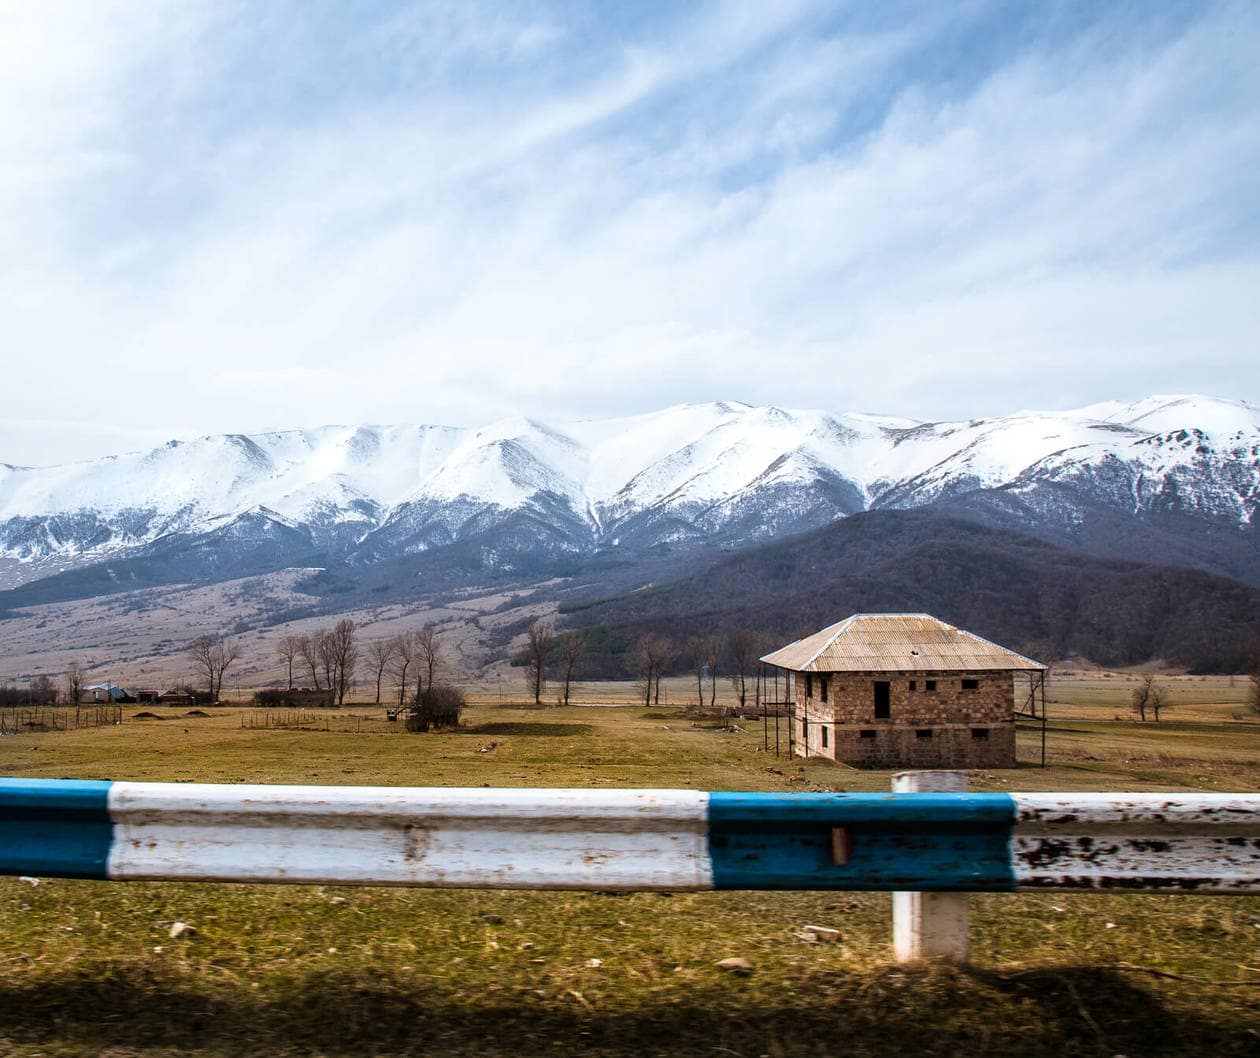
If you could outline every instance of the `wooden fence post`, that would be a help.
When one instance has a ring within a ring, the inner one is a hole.
[[[893,892],[893,944],[896,961],[903,963],[922,959],[943,958],[966,962],[968,958],[968,897],[967,893],[907,892]],[[955,771],[914,771],[894,774],[891,789],[896,793],[941,792],[964,792],[967,786],[966,773]]]

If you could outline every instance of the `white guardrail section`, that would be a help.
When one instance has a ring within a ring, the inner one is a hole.
[[[107,877],[499,888],[694,889],[712,887],[705,850],[707,793],[684,791],[626,790],[517,790],[227,786],[115,783],[109,793],[109,812],[115,828],[107,865]]]
[[[1210,893],[1260,892],[1260,795],[1208,794],[1204,795],[1074,793],[1070,794],[1012,794],[1017,811],[1011,846],[1016,888],[1073,888],[1194,891]]]

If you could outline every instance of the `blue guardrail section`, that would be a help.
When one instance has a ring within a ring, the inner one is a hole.
[[[106,781],[0,779],[0,873],[80,878],[105,878],[113,836],[113,825],[108,806],[108,792],[113,783]]]
[[[796,794],[710,793],[708,809],[708,840],[715,889],[892,890],[1014,890],[1016,883],[1010,839],[1017,815],[1016,802],[1006,794],[925,793],[916,794]],[[836,828],[842,828],[848,863],[836,864]]]

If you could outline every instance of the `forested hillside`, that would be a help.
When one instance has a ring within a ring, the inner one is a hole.
[[[807,534],[736,555],[696,575],[628,595],[567,606],[561,613],[564,626],[586,629],[591,646],[587,669],[592,675],[631,675],[630,647],[647,631],[661,632],[680,645],[696,634],[751,628],[770,646],[792,640],[855,612],[923,611],[1042,659],[1077,654],[1107,665],[1130,665],[1158,657],[1196,672],[1241,671],[1248,641],[1260,628],[1260,590],[1231,580],[1183,568],[1091,558],[1017,532],[982,526],[929,511],[885,511],[860,514]]]

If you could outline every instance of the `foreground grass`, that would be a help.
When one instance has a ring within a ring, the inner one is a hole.
[[[0,1055],[498,1055],[556,1054],[558,1049],[613,1055],[1031,1054],[1036,1055],[1254,1055],[1260,1050],[1260,899],[1089,894],[974,896],[971,968],[897,967],[889,962],[889,898],[879,894],[754,893],[592,894],[93,882],[2,880],[0,888]],[[397,735],[381,720],[333,719],[327,731],[250,730],[236,711],[2,740],[0,770],[3,774],[169,780],[475,785],[668,786],[702,789],[888,789],[888,776],[758,753],[759,729],[726,734],[699,728],[668,709],[519,710],[485,705],[472,710],[460,734]],[[1194,721],[1145,726],[1075,718],[1053,725],[1050,768],[972,774],[979,789],[1260,789],[1255,726]],[[807,924],[838,927],[840,943],[809,944],[798,935]],[[734,977],[713,964],[730,955],[751,960],[753,974]],[[171,940],[172,921],[189,922],[197,932]]]
[[[245,1054],[550,1054],[557,1045],[610,1054],[833,1054],[880,1054],[894,1047],[911,1053],[1128,1054],[1256,1054],[1256,989],[1260,915],[1257,901],[1200,898],[987,896],[974,898],[972,969],[893,967],[887,957],[889,900],[876,894],[643,894],[487,893],[364,889],[45,882],[37,888],[10,879],[0,885],[5,961],[0,976],[0,1024],[13,1054],[162,1053]],[[796,935],[807,924],[833,924],[844,934],[839,944],[807,944]],[[713,965],[730,954],[744,956],[756,967],[749,977],[732,977]],[[166,927],[173,919],[192,923],[196,934],[172,941]]]

